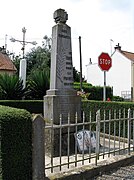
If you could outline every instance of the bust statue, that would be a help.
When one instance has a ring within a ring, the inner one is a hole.
[[[64,23],[65,24],[68,19],[68,16],[67,11],[66,13],[64,9],[57,9],[54,13],[53,17],[54,17],[56,24],[59,23]]]

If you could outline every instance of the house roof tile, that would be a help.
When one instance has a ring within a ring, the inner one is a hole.
[[[131,60],[132,61],[134,61],[134,53],[126,51],[121,50],[120,52],[127,58]]]
[[[17,71],[16,67],[15,66],[11,60],[7,55],[0,52],[0,70],[4,70]]]

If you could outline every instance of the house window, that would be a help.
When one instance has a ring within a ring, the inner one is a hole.
[[[131,100],[131,91],[121,91],[121,97],[125,99],[126,100]]]

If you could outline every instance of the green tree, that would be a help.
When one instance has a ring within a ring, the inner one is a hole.
[[[73,68],[73,72],[74,82],[80,82],[80,74],[75,68],[74,66]]]
[[[11,100],[15,100],[13,99],[17,100],[22,99],[22,96],[23,98],[26,94],[26,87],[24,90],[23,85],[23,81],[20,79],[19,78],[17,75],[12,75],[12,76],[8,74],[0,74],[0,79],[1,99]]]
[[[47,37],[49,36],[44,36],[42,43],[42,46],[39,46],[35,48],[32,48],[25,56],[25,57],[27,61],[27,76],[28,76],[33,72],[31,71],[35,71],[37,69],[41,70],[45,69],[50,70],[50,64],[51,48],[51,38]],[[18,71],[17,74],[19,74],[19,69],[21,57],[20,53],[19,55],[15,55],[15,53],[13,53],[12,58],[13,62],[15,65]]]
[[[35,71],[37,69],[42,71],[44,69],[50,70],[50,53],[48,49],[44,48],[39,46],[40,47],[34,48],[28,53],[27,53],[26,57],[27,63],[27,75],[29,75],[33,72],[31,71]]]
[[[46,35],[43,37],[42,46],[48,49],[49,50],[51,50],[51,38]]]
[[[17,70],[17,73],[15,74],[19,75],[19,69],[21,57],[21,55],[15,55],[15,53],[13,53],[12,58],[12,60]]]

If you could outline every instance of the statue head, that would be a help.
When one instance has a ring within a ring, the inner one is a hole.
[[[53,17],[54,17],[56,23],[64,23],[65,24],[68,19],[68,15],[66,11],[63,9],[57,9],[54,13]]]

